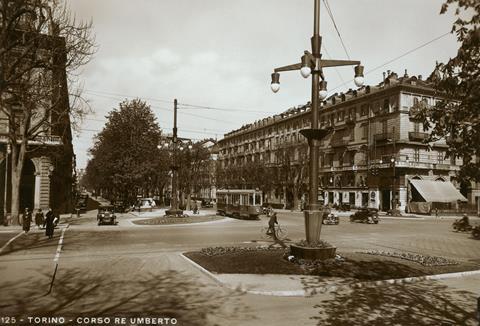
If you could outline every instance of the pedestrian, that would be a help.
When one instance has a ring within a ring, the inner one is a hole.
[[[438,212],[438,208],[435,208],[435,214],[437,220],[439,217]]]
[[[23,229],[25,233],[28,233],[30,231],[30,227],[32,219],[32,214],[28,207],[26,207],[24,212],[23,219]]]
[[[53,212],[51,208],[49,208],[47,214],[46,212],[46,217],[45,221],[44,226],[46,229],[46,235],[50,240],[53,236],[54,230],[54,221],[55,217]]]
[[[35,224],[36,224],[38,229],[40,229],[44,223],[44,215],[41,209],[38,209],[37,213],[35,215]]]

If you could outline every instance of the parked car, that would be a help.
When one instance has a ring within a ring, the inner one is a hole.
[[[89,195],[87,194],[80,194],[78,196],[76,204],[75,209],[82,213],[86,212]]]
[[[339,219],[337,215],[333,213],[329,212],[325,212],[323,216],[322,224],[329,225],[338,225],[339,223]]]
[[[378,224],[379,220],[378,214],[378,210],[373,208],[362,208],[357,211],[354,214],[350,215],[350,221],[353,222],[357,222],[373,224]]]
[[[135,203],[135,209],[139,211],[151,211],[153,207],[157,206],[156,205],[155,200],[154,202],[153,198],[139,198],[137,201],[136,205]]]
[[[113,205],[102,205],[98,207],[97,219],[98,225],[107,224],[115,225],[116,223],[116,217],[114,207]]]
[[[201,206],[204,208],[213,208],[213,201],[204,199],[205,200],[202,200]]]

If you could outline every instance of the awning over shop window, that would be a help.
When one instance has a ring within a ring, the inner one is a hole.
[[[468,201],[454,186],[451,182],[447,182],[427,180],[410,180],[411,183],[420,194],[424,198],[426,202],[454,202],[458,200],[463,201]]]

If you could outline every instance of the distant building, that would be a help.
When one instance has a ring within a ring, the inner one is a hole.
[[[454,176],[462,164],[462,159],[446,158],[446,145],[443,139],[429,144],[423,143],[428,135],[423,129],[421,122],[415,120],[414,110],[419,105],[434,105],[439,99],[430,83],[419,77],[405,75],[401,77],[392,72],[385,76],[384,81],[376,86],[367,86],[329,97],[319,109],[319,128],[331,128],[332,132],[320,143],[319,173],[320,199],[326,204],[335,205],[348,204],[352,207],[374,207],[387,211],[395,207],[401,210],[426,212],[432,209],[432,205],[441,209],[453,209],[467,197],[470,204],[478,203],[480,192],[476,184],[459,184]],[[218,161],[221,169],[227,169],[256,161],[275,170],[275,189],[265,194],[267,201],[288,208],[298,208],[298,203],[305,199],[308,192],[308,159],[306,141],[300,133],[301,129],[310,127],[310,103],[261,120],[228,133],[218,142],[219,154]],[[290,178],[299,180],[284,182],[281,171],[286,164],[297,171],[296,176]],[[441,186],[428,181],[444,182]],[[242,184],[232,185],[240,189]],[[431,192],[433,186],[439,191]],[[246,187],[255,188],[255,183]],[[289,159],[284,159],[288,151]]]

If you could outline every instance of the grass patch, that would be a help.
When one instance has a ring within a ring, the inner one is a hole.
[[[224,219],[225,218],[220,216],[214,215],[210,215],[206,216],[200,216],[178,217],[158,217],[147,219],[132,221],[134,224],[141,225],[161,225],[182,224],[195,223],[206,222]]]
[[[217,273],[252,274],[289,274],[347,278],[362,281],[371,281],[421,276],[464,271],[479,269],[480,264],[472,262],[460,262],[456,265],[434,266],[425,266],[413,261],[407,261],[396,257],[374,256],[363,253],[340,253],[342,259],[333,259],[322,261],[294,260],[288,261],[288,251],[276,248],[270,249],[264,247],[244,248],[240,247],[236,249],[216,247],[218,248],[206,248],[201,251],[189,252],[184,255],[208,270]]]

